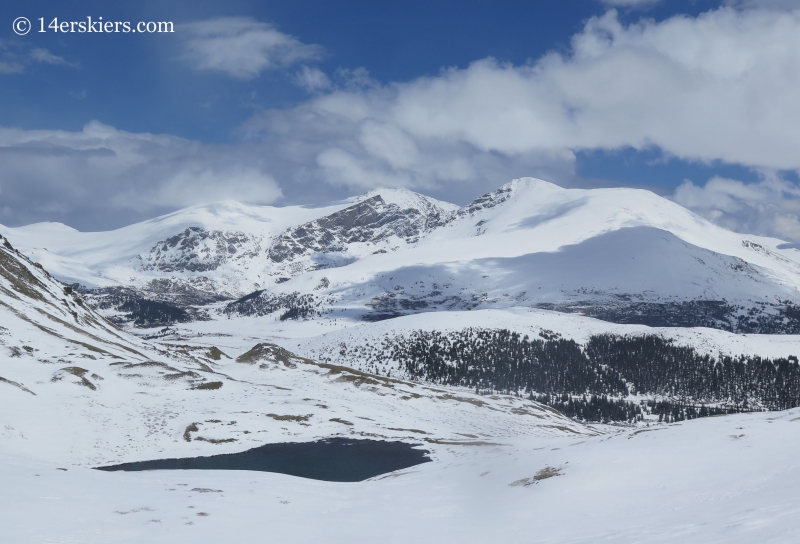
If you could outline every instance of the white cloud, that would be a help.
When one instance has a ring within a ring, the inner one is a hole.
[[[380,84],[370,76],[368,70],[362,66],[354,69],[338,68],[335,75],[339,88],[349,90],[360,90],[374,88],[380,87]]]
[[[221,170],[209,165],[198,168],[188,167],[180,170],[160,183],[143,191],[137,187],[113,196],[112,203],[121,208],[129,208],[142,212],[165,207],[180,208],[197,204],[211,203],[226,200],[234,200],[242,202],[270,203],[282,197],[282,192],[272,176],[251,168],[232,166]]]
[[[282,195],[275,180],[264,170],[257,153],[241,147],[210,146],[171,136],[127,132],[93,121],[77,132],[38,130],[0,129],[0,169],[3,173],[2,204],[10,206],[14,215],[3,222],[18,224],[47,220],[61,220],[80,227],[120,226],[126,221],[139,219],[188,205],[228,199],[265,204],[272,203]]]
[[[570,54],[551,53],[531,65],[515,66],[484,58],[463,69],[447,69],[437,76],[381,86],[365,78],[367,85],[344,85],[295,108],[262,113],[250,120],[244,129],[301,154],[307,162],[303,175],[355,187],[388,182],[407,187],[452,187],[497,177],[525,166],[548,172],[562,182],[570,177],[574,151],[660,148],[668,155],[691,161],[722,161],[757,168],[792,170],[800,168],[800,37],[800,14],[721,8],[695,17],[679,16],[660,22],[646,20],[623,26],[615,11],[590,19],[573,40]]]
[[[221,72],[240,79],[253,79],[263,71],[286,67],[300,62],[319,59],[322,54],[322,47],[315,45],[304,44],[294,37],[283,33],[268,24],[244,17],[226,17],[180,25],[179,30],[184,38],[184,58],[198,70],[208,70]]]
[[[331,83],[326,74],[319,69],[307,66],[303,66],[295,75],[295,80],[296,84],[312,93],[327,89],[331,87]]]
[[[391,110],[398,108],[397,87],[380,87],[355,91],[336,91],[309,101],[293,109],[268,111],[253,118],[244,128],[247,140],[261,142],[269,151],[272,165],[282,161],[285,172],[293,174],[283,177],[307,184],[326,184],[355,191],[381,186],[421,189],[440,197],[462,202],[521,175],[534,175],[550,179],[564,180],[573,177],[575,156],[569,149],[535,149],[513,154],[499,153],[491,149],[482,149],[463,138],[426,134],[417,127],[399,122]]]
[[[800,243],[800,187],[772,173],[764,173],[760,181],[747,184],[737,180],[718,177],[711,178],[704,186],[698,186],[687,180],[676,189],[673,197],[676,202],[695,211],[714,222],[735,231],[746,232],[775,237]]]

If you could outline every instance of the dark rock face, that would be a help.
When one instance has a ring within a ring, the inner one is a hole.
[[[141,257],[143,270],[156,270],[164,272],[204,272],[214,270],[222,264],[235,257],[254,257],[258,254],[257,243],[253,236],[237,231],[207,231],[198,227],[189,227],[182,232],[158,243],[145,255]]]
[[[504,185],[495,191],[484,194],[476,199],[468,205],[458,210],[457,215],[460,217],[471,215],[484,209],[492,208],[506,201],[511,197],[514,190],[510,185]]]
[[[361,319],[365,321],[378,321],[405,315],[412,315],[418,313],[436,311],[469,311],[480,307],[484,301],[479,294],[447,295],[435,289],[431,291],[414,294],[401,291],[396,293],[388,292],[371,299],[366,305],[374,311],[362,315]]]
[[[451,214],[431,204],[420,209],[414,208],[402,209],[395,204],[387,204],[379,194],[338,212],[287,230],[276,239],[269,251],[269,259],[276,263],[282,263],[303,256],[319,253],[334,253],[346,251],[349,243],[379,242],[395,236],[409,243],[415,243],[427,232],[447,222]],[[325,263],[317,268],[331,267],[331,263]]]

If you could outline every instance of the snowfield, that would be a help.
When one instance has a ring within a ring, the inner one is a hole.
[[[795,458],[799,443],[800,412],[793,410],[781,413],[727,416],[638,430],[623,430],[599,436],[523,437],[495,439],[481,445],[443,445],[436,448],[434,461],[384,477],[353,484],[321,482],[268,473],[221,471],[100,472],[27,457],[3,454],[0,468],[3,488],[0,518],[5,542],[263,542],[265,538],[281,542],[483,542],[487,541],[589,543],[605,541],[722,543],[794,542],[800,528],[800,469]]]

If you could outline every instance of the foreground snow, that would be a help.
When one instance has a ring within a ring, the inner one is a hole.
[[[480,445],[443,445],[435,448],[434,461],[386,477],[353,484],[319,482],[276,474],[226,471],[176,471],[133,473],[106,473],[4,454],[0,459],[0,478],[4,483],[0,501],[0,524],[7,542],[264,542],[505,542],[792,542],[800,528],[800,468],[795,459],[800,443],[800,409],[779,413],[726,416],[593,437],[508,437]]]

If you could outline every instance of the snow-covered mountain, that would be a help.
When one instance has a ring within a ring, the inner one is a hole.
[[[128,302],[145,299],[176,307],[187,314],[161,309],[161,318],[139,321],[147,327],[188,319],[271,314],[307,318],[334,313],[371,321],[426,311],[465,310],[522,306],[576,312],[615,322],[675,326],[703,325],[746,332],[800,332],[800,252],[775,239],[734,233],[714,225],[674,203],[647,191],[630,189],[567,190],[539,179],[517,179],[461,208],[404,190],[382,189],[324,207],[259,207],[230,203],[195,207],[108,233],[79,233],[56,223],[1,230],[31,258],[40,262],[62,280],[94,289],[88,299],[111,315]],[[226,299],[233,302],[220,309],[218,302]]]

